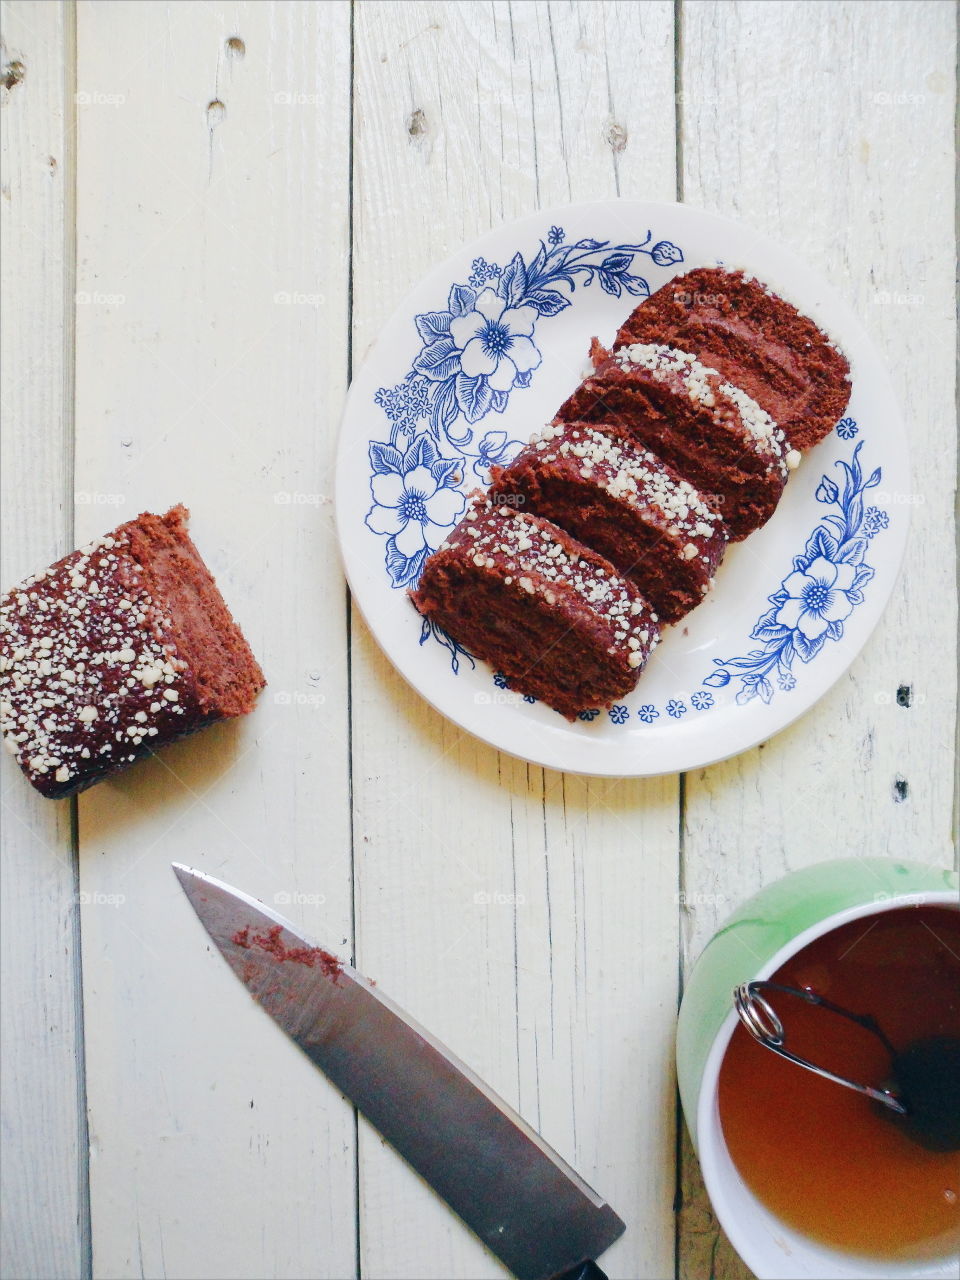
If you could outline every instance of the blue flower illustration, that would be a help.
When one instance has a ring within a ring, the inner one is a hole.
[[[522,446],[520,441],[509,440],[504,430],[493,430],[486,433],[479,444],[477,458],[473,464],[474,473],[483,481],[488,482],[488,472],[491,465],[506,464]]]
[[[626,722],[629,716],[629,711],[627,706],[620,704],[612,706],[608,712],[609,717],[614,724],[620,725]]]
[[[864,530],[868,538],[872,538],[881,530],[889,528],[890,518],[888,513],[875,506],[871,506],[867,510],[864,517]]]
[[[494,673],[493,680],[496,687],[500,689],[505,689],[507,686],[506,678],[502,672],[498,671]]]
[[[684,702],[678,699],[671,699],[666,705],[667,712],[671,717],[679,719],[687,712],[687,708]]]
[[[401,430],[410,431],[414,429],[419,418],[426,415],[428,409],[427,380],[422,377],[412,377],[391,388],[382,387],[375,393],[374,400],[384,411],[389,419],[396,424]]]
[[[639,708],[638,715],[643,722],[649,724],[659,716],[659,712],[652,704],[644,704]]]
[[[740,706],[757,697],[769,704],[775,693],[773,675],[782,691],[789,691],[797,685],[792,669],[795,658],[809,664],[827,643],[843,638],[845,620],[864,600],[864,587],[875,577],[875,569],[864,561],[872,529],[881,527],[878,517],[887,515],[875,507],[864,513],[864,493],[879,484],[883,473],[878,466],[865,478],[860,462],[863,440],[855,445],[850,462],[836,461],[842,475],[840,484],[824,475],[815,493],[818,501],[836,510],[823,517],[808,538],[802,554],[793,557],[793,571],[783,579],[778,590],[768,597],[771,607],[757,620],[750,635],[763,646],[735,658],[713,660],[715,668],[701,683],[711,687],[725,687],[736,677],[741,686],[735,697]]]
[[[651,228],[638,242],[622,243],[589,237],[567,240],[563,226],[550,226],[529,255],[518,249],[503,267],[479,255],[472,260],[467,279],[451,281],[445,300],[412,317],[419,343],[405,376],[396,385],[379,387],[372,398],[389,422],[388,438],[369,440],[374,505],[366,515],[367,528],[386,540],[384,563],[394,589],[416,584],[427,556],[462,511],[464,503],[455,492],[488,480],[490,466],[507,464],[522,445],[502,430],[489,429],[489,414],[504,414],[515,391],[528,387],[543,359],[534,338],[536,324],[565,312],[583,288],[595,286],[614,297],[649,297],[650,287],[637,268],[638,255],[646,255],[661,265],[684,261],[681,249],[668,239],[655,241]],[[466,654],[439,628],[426,628],[420,643],[435,640],[448,649],[455,672]]]
[[[854,603],[847,594],[854,586],[856,567],[849,563],[835,563],[821,555],[815,558],[806,569],[794,571],[783,580],[781,586],[787,597],[775,615],[776,622],[790,629],[799,631],[809,641],[816,641],[834,624],[841,624],[853,610]]]
[[[665,240],[657,243],[650,252],[650,256],[658,266],[669,266],[683,261],[683,252],[671,242]]]
[[[395,446],[373,441],[370,446],[370,458],[374,473],[369,485],[374,502],[365,519],[366,526],[374,533],[387,536],[387,568],[396,587],[407,585],[417,577],[428,552],[437,548],[465,507],[465,497],[454,485],[454,477],[459,475],[457,460],[443,458],[431,440],[422,434],[413,441],[403,455]]]
[[[498,278],[500,274],[500,268],[494,263],[487,262],[483,257],[478,257],[472,261],[472,271],[468,282],[477,289],[481,288],[486,281]]]
[[[691,703],[694,709],[699,710],[704,710],[710,708],[714,703],[714,699],[711,693],[704,691],[696,691],[691,696]]]
[[[844,417],[837,425],[836,430],[841,439],[848,440],[853,439],[857,434],[859,429],[856,420],[849,417]]]
[[[459,354],[461,371],[469,379],[484,377],[492,391],[506,392],[512,388],[518,375],[528,374],[539,366],[542,357],[531,339],[538,312],[533,306],[508,307],[506,301],[492,289],[486,288],[479,293],[472,311],[452,319],[450,325],[450,336]]]
[[[451,657],[451,668],[455,674],[459,673],[461,656],[469,661],[472,669],[476,667],[475,659],[469,652],[433,620],[424,617],[422,623],[419,643],[421,647],[431,637],[448,651]]]
[[[531,695],[523,695],[523,702],[530,704],[535,704],[536,698]]]
[[[600,714],[599,709],[591,709],[587,710],[584,710],[578,713],[578,719],[587,722],[592,722]]]

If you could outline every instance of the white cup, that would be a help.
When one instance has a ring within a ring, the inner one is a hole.
[[[819,878],[810,868],[762,891],[742,907],[705,950],[687,986],[680,1017],[678,1063],[683,1104],[700,1161],[705,1185],[718,1219],[736,1251],[760,1280],[956,1280],[960,1272],[960,1255],[908,1262],[863,1257],[829,1248],[796,1231],[770,1212],[747,1187],[732,1159],[723,1136],[718,1103],[718,1082],[722,1062],[739,1020],[731,1002],[735,982],[770,978],[793,956],[816,939],[848,923],[906,905],[902,893],[880,894],[816,918],[832,894],[822,893],[824,880],[834,879],[848,900],[857,896],[850,888],[852,877],[862,877],[865,898],[883,864],[877,859],[855,866],[848,862],[821,864]],[[934,871],[899,863],[896,872],[915,871],[915,883],[908,885],[910,903],[960,908],[956,888],[921,888],[922,878],[933,879]],[[790,937],[774,952],[767,946],[760,964],[735,939],[739,923],[754,929],[752,944],[764,936]],[[798,932],[787,922],[806,891],[816,886],[822,891],[818,910],[815,893],[807,898],[814,921]],[[723,1019],[706,1049],[703,1037],[710,1034],[712,1017]],[[729,993],[728,1011],[715,1012],[724,991]],[[743,967],[732,983],[731,965]],[[856,1152],[850,1152],[851,1169],[855,1168]],[[775,1117],[765,1117],[762,1123],[775,1123]],[[947,872],[947,884],[956,882]]]

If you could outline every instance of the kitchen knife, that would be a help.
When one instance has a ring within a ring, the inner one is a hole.
[[[254,899],[224,883],[176,863],[175,873],[207,932],[250,994],[466,1223],[519,1280],[605,1280],[594,1260],[626,1230],[620,1218],[519,1116],[458,1059],[363,976],[305,938],[292,923]]]

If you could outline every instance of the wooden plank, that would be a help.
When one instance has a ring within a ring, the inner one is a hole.
[[[66,552],[71,541],[72,333],[73,42],[72,13],[67,6],[14,2],[3,7],[0,124],[3,162],[2,267],[0,338],[4,384],[0,477],[4,518],[1,579],[5,588]],[[75,1277],[85,1272],[88,1239],[76,883],[70,804],[44,801],[28,785],[4,751],[0,877],[3,1072],[2,1101],[3,1158],[0,1169],[4,1214],[0,1242],[0,1274],[21,1277]]]
[[[333,438],[346,381],[350,15],[347,3],[182,5],[82,4],[79,13],[79,144],[77,414],[78,534],[87,537],[141,510],[187,502],[196,540],[267,673],[270,685],[250,719],[209,730],[89,793],[80,803],[85,999],[90,1090],[94,1272],[99,1276],[244,1277],[353,1275],[355,1258],[354,1117],[351,1109],[260,1012],[209,946],[169,869],[174,859],[200,866],[285,909],[338,951],[351,950],[351,921],[344,593],[329,513]]]
[[[853,302],[884,352],[906,415],[913,458],[914,523],[901,580],[879,628],[845,678],[798,724],[735,760],[690,775],[686,785],[683,931],[685,964],[695,958],[719,920],[756,888],[790,869],[841,854],[888,854],[950,865],[956,698],[956,622],[952,493],[956,444],[953,396],[953,147],[955,9],[946,4],[687,3],[682,12],[682,146],[684,199],[747,220],[800,252]],[[685,1160],[681,1274],[694,1278],[747,1275],[715,1227],[689,1150]]]
[[[352,684],[358,958],[363,967],[519,1109],[625,1216],[629,1233],[602,1258],[610,1276],[665,1275],[673,1271],[673,1090],[667,1069],[676,995],[677,781],[595,781],[543,771],[498,754],[441,719],[403,683],[354,613]],[[670,5],[361,3],[356,8],[353,343],[358,362],[388,315],[429,267],[491,226],[563,202],[621,195],[673,199],[673,17]],[[376,1277],[472,1277],[503,1274],[498,1264],[371,1132],[361,1127],[361,1271]]]

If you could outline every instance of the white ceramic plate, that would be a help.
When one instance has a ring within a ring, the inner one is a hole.
[[[379,642],[407,680],[443,714],[492,745],[544,766],[596,775],[644,776],[690,769],[736,754],[769,737],[807,710],[847,669],[876,624],[896,579],[906,537],[911,493],[905,434],[883,362],[851,310],[802,260],[746,227],[684,205],[609,200],[548,211],[491,232],[431,272],[395,313],[353,381],[342,422],[335,501],[342,552],[353,594]],[[505,690],[501,676],[426,626],[406,596],[428,554],[460,516],[466,491],[486,485],[488,463],[508,460],[582,380],[590,337],[608,342],[635,304],[679,272],[719,262],[748,270],[810,315],[842,346],[852,365],[853,393],[847,415],[792,475],[776,514],[761,531],[729,549],[710,597],[682,622],[669,629],[631,696],[612,709],[587,712],[572,726],[551,709]],[[510,334],[509,357],[485,356],[470,336],[488,319]]]

